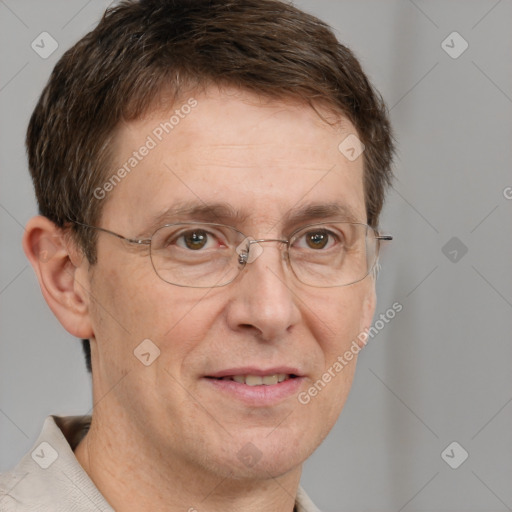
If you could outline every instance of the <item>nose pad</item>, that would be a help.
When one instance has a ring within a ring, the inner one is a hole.
[[[263,248],[254,238],[250,237],[246,237],[236,248],[236,252],[239,256],[239,263],[243,265],[254,262],[263,252]]]

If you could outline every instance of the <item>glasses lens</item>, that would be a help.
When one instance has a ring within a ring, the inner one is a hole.
[[[153,235],[151,243],[151,260],[157,275],[163,280],[169,283],[181,286],[204,288],[225,285],[232,281],[244,266],[239,263],[239,255],[236,251],[237,246],[244,240],[245,236],[233,228],[217,224],[210,224],[180,223],[165,226],[161,228]]]
[[[354,283],[366,277],[376,262],[377,248],[376,233],[372,228],[364,224],[350,223],[323,223],[308,226],[295,233],[290,241],[290,264],[298,279],[305,284],[318,287],[327,287],[342,286]]]
[[[166,282],[180,286],[203,288],[223,286],[234,280],[247,263],[252,263],[251,254],[258,248],[262,250],[259,244],[251,244],[243,234],[234,228],[220,224],[206,223],[178,223],[165,226],[156,231],[151,240],[151,261],[158,276]],[[306,226],[292,235],[288,244],[290,265],[297,278],[304,284],[317,287],[331,287],[348,285],[364,279],[376,264],[378,253],[378,243],[377,234],[374,229],[364,224],[346,223],[323,223]]]

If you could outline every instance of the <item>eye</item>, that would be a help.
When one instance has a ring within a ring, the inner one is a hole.
[[[210,233],[203,229],[195,229],[182,233],[176,237],[176,245],[183,248],[189,249],[193,251],[198,251],[205,248],[210,248],[215,247],[216,238]]]
[[[330,249],[339,239],[334,232],[325,229],[314,229],[316,230],[311,230],[299,236],[299,237],[294,245],[299,248],[303,248],[317,250]]]
[[[193,254],[209,257],[215,254],[219,254],[226,255],[229,249],[236,247],[237,239],[237,235],[233,229],[223,225],[189,224],[173,224],[164,226],[156,231],[152,239],[151,250],[153,254],[162,251],[166,253],[166,257],[177,258],[188,256],[189,258]]]

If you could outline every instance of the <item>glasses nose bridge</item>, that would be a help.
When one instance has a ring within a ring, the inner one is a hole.
[[[289,240],[285,239],[271,238],[266,238],[264,239],[249,239],[249,253],[252,246],[252,245],[257,244],[271,242],[277,242],[286,246],[287,250],[289,246]]]
[[[250,239],[249,242],[250,245],[257,243],[274,242],[279,242],[288,245],[290,240],[273,238],[269,238],[267,239]]]
[[[254,239],[249,236],[246,240],[248,250],[246,254],[240,254],[239,259],[239,263],[244,264],[252,263],[254,261],[262,254],[263,248],[258,245],[262,243],[273,242],[277,242],[286,246],[286,249],[289,247],[289,240],[276,238]],[[286,250],[285,258],[288,251]],[[255,245],[255,249],[251,248]]]

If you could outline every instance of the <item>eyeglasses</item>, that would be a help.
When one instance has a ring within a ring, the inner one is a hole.
[[[129,243],[149,246],[151,262],[158,277],[167,283],[183,287],[206,288],[225,286],[235,280],[245,267],[257,259],[263,251],[262,243],[276,242],[285,247],[284,258],[295,276],[301,283],[315,287],[333,287],[346,286],[361,281],[372,272],[377,263],[381,241],[392,241],[392,236],[379,234],[375,229],[363,223],[341,222],[325,222],[306,225],[295,231],[286,239],[252,239],[233,227],[215,223],[182,222],[165,225],[157,229],[149,239],[131,239],[106,229],[73,221],[77,224],[113,235]]]

